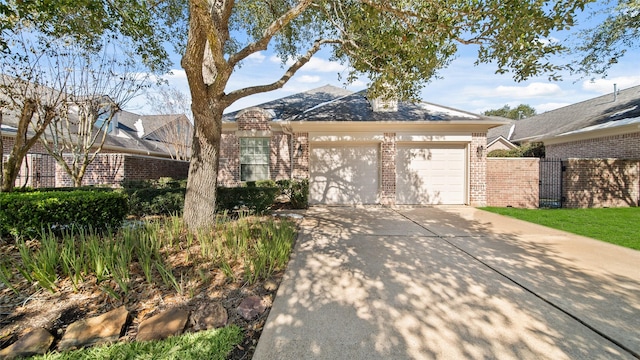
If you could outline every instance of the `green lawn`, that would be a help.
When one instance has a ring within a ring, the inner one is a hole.
[[[231,325],[220,329],[189,333],[159,341],[139,342],[121,342],[106,346],[99,346],[62,353],[54,352],[31,358],[41,360],[78,360],[97,359],[120,360],[126,359],[135,360],[139,359],[186,360],[199,360],[203,359],[224,360],[235,346],[241,343],[243,337],[242,330],[237,326]]]
[[[526,209],[506,208],[486,207],[485,210],[561,230],[597,239],[640,251],[640,208],[610,208],[588,209]]]

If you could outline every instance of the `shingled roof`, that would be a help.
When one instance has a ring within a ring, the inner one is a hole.
[[[255,106],[270,112],[273,116],[273,120],[290,119],[303,113],[303,112],[328,102],[353,94],[353,92],[348,90],[329,85],[292,95]],[[228,113],[223,116],[223,121],[235,121],[235,117],[243,110],[239,110],[234,112]]]
[[[374,111],[368,98],[366,90],[353,92],[328,85],[319,88],[255,106],[271,112],[274,120],[301,121],[330,121],[347,122],[370,121],[400,121],[404,122],[419,121],[463,121],[496,120],[488,117],[426,102],[415,103],[403,101],[399,101],[397,111],[378,112]],[[224,121],[235,121],[235,117],[240,111],[224,115]]]
[[[567,106],[525,119],[516,122],[515,130],[510,140],[517,142],[539,141],[579,131],[585,132],[602,128],[626,125],[636,122],[640,125],[640,86],[636,86],[620,91],[616,94],[612,93]]]

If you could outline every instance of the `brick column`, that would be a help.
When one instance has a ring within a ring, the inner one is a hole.
[[[395,205],[396,199],[396,133],[384,133],[384,139],[381,145],[381,186],[380,203],[383,205]]]
[[[471,206],[486,206],[487,201],[486,198],[486,160],[487,150],[486,133],[472,133],[472,139],[470,147],[470,188],[469,201]],[[479,147],[483,151],[478,152]]]
[[[292,159],[293,165],[292,177],[295,179],[310,179],[309,158],[309,142],[308,133],[293,133],[293,154]]]

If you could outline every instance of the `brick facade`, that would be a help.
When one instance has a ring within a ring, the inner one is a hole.
[[[270,142],[270,178],[275,181],[283,179],[287,179],[291,178],[291,163],[292,153],[290,145],[291,145],[291,136],[285,134],[281,132],[272,134]]]
[[[487,160],[486,154],[487,142],[486,133],[473,133],[470,148],[469,180],[470,184],[469,205],[474,206],[485,206],[487,202],[486,186],[487,176],[486,170]]]
[[[487,206],[527,208],[537,208],[539,201],[539,181],[540,171],[538,158],[488,158],[486,172],[487,179],[486,186]]]
[[[381,183],[380,202],[384,205],[393,205],[396,201],[396,175],[397,171],[396,166],[396,155],[397,151],[396,140],[396,133],[384,133],[384,139],[380,147],[381,155],[381,167],[382,171],[381,178]]]
[[[565,201],[563,206],[572,208],[591,207],[623,207],[640,205],[640,160],[594,159],[569,159],[563,162],[565,169],[563,175],[563,196]]]
[[[623,159],[636,159],[640,158],[640,132],[632,133],[570,142],[558,144],[545,144],[546,157],[551,158],[557,158],[565,160],[569,158],[598,159],[614,158]]]
[[[218,184],[220,186],[229,187],[233,187],[238,185],[240,181],[239,140],[235,133],[222,133],[221,140],[219,161]]]
[[[309,158],[310,154],[309,141],[309,133],[293,133],[293,155],[292,178],[297,179],[307,179],[310,177]]]

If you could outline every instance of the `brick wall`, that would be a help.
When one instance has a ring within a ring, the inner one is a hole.
[[[292,174],[292,178],[297,179],[309,179],[310,175],[309,162],[309,138],[308,133],[293,133],[293,157]]]
[[[563,175],[563,195],[565,199],[564,206],[572,208],[593,207],[615,207],[638,206],[640,201],[640,160],[594,159],[568,159],[562,162],[566,169]]]
[[[249,108],[239,113],[236,117],[237,126],[239,131],[253,130],[258,131],[269,131],[270,129],[269,121],[271,120],[271,115],[266,111],[262,109],[258,108]]]
[[[291,160],[292,152],[290,148],[290,136],[283,133],[274,133],[270,140],[270,178],[273,180],[289,179],[291,176]]]
[[[486,133],[473,133],[470,148],[470,194],[469,198],[471,206],[485,206],[487,202],[486,184],[487,178],[486,168],[487,154],[486,149],[487,145],[486,138]],[[477,151],[478,147],[482,147],[483,150],[479,155]]]
[[[380,202],[384,205],[393,205],[396,201],[396,155],[397,151],[396,140],[396,133],[384,133],[384,139],[381,145],[381,167],[382,171],[381,178],[381,185]]]
[[[83,185],[117,185],[125,179],[125,167],[124,169],[125,158],[125,154],[111,154],[98,154],[93,162],[88,166],[83,179]],[[60,164],[56,163],[55,169],[56,177],[56,187],[70,187],[74,186],[73,181]],[[69,155],[64,157],[67,163],[71,163],[72,157]]]
[[[171,177],[177,179],[186,179],[190,162],[128,154],[114,153],[98,154],[96,158],[88,167],[83,178],[83,185],[118,185],[124,180],[137,180],[158,179],[162,177]],[[63,166],[57,163],[53,157],[47,154],[28,154],[21,168],[21,173],[16,182],[16,186],[22,186],[26,180],[26,185],[34,188],[43,187],[73,187],[73,180],[65,171]],[[64,156],[67,162],[71,162],[71,156]]]
[[[186,179],[188,175],[189,162],[185,161],[181,161],[144,156],[140,156],[125,154],[124,157],[124,178],[128,180],[137,180],[158,179],[162,177],[170,177],[176,179]],[[113,163],[108,164],[112,165]]]
[[[640,132],[635,133],[604,137],[552,145],[545,145],[546,158],[557,158],[565,160],[569,158],[598,159],[614,158],[623,159],[636,159],[640,158]]]
[[[233,133],[223,133],[221,137],[220,154],[219,161],[218,184],[219,186],[232,187],[237,186],[240,181],[239,143],[238,137]]]
[[[487,180],[486,184],[487,202],[487,206],[505,207],[510,206],[520,208],[537,208],[539,200],[539,158],[487,158]]]

